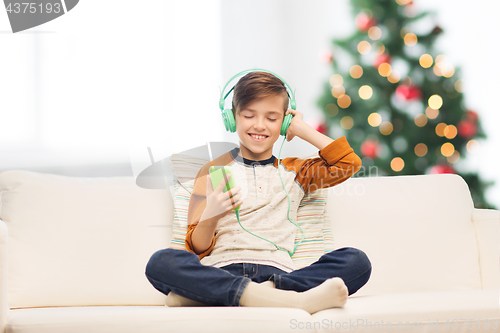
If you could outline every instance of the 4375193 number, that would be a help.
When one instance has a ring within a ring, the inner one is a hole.
[[[9,3],[6,9],[8,13],[29,13],[33,14],[40,13],[38,14],[45,13],[60,13],[62,10],[60,2],[55,2],[53,3],[49,3],[41,4],[43,3],[36,4],[38,3]]]

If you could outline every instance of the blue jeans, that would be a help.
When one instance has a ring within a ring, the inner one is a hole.
[[[184,297],[210,305],[239,306],[241,296],[248,283],[252,281],[259,283],[269,280],[274,281],[276,289],[289,290],[303,292],[319,285],[329,278],[336,277],[342,278],[348,289],[350,296],[367,283],[371,273],[371,263],[363,251],[349,247],[345,247],[325,254],[320,259],[308,266],[288,273],[280,269],[267,265],[244,263],[233,264],[218,268],[201,264],[198,256],[191,252],[167,248],[154,253],[147,264],[145,274],[152,285],[158,290],[166,295],[171,291]]]

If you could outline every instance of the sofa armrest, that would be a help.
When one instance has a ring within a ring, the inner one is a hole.
[[[5,327],[7,323],[9,310],[8,299],[8,237],[8,231],[6,223],[0,219],[0,332],[5,332]]]
[[[478,246],[479,256],[479,262],[481,275],[482,289],[496,289],[500,288],[500,211],[489,209],[473,209],[472,216],[472,221],[475,229]]]

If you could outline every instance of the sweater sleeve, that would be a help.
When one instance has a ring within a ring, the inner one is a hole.
[[[284,160],[285,166],[293,168],[297,173],[296,178],[301,184],[304,189],[306,194],[315,191],[319,189],[331,187],[339,184],[345,181],[361,169],[362,162],[358,155],[356,155],[350,146],[345,136],[335,140],[318,152],[319,157],[311,159],[290,158]]]
[[[203,213],[206,207],[206,192],[208,169],[208,164],[201,168],[196,177],[195,182],[189,203],[187,220],[188,228],[185,240],[185,246],[188,251],[195,253],[192,241],[192,234],[198,224]],[[197,254],[200,260],[212,251],[215,241],[215,235],[214,235],[210,246],[207,250],[200,254]]]

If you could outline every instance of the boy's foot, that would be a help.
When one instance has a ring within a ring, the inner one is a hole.
[[[192,300],[188,298],[179,295],[172,292],[168,292],[170,293],[167,295],[166,304],[166,305],[170,307],[189,306],[207,306],[207,304]]]
[[[261,284],[250,282],[245,289],[241,297],[240,302],[240,306],[263,307],[289,307],[300,308],[305,310],[312,314],[318,311],[329,308],[338,307],[343,307],[347,300],[348,290],[344,282],[341,278],[335,277],[325,281],[320,285],[304,292],[298,292],[287,290],[283,290],[277,289]]]

